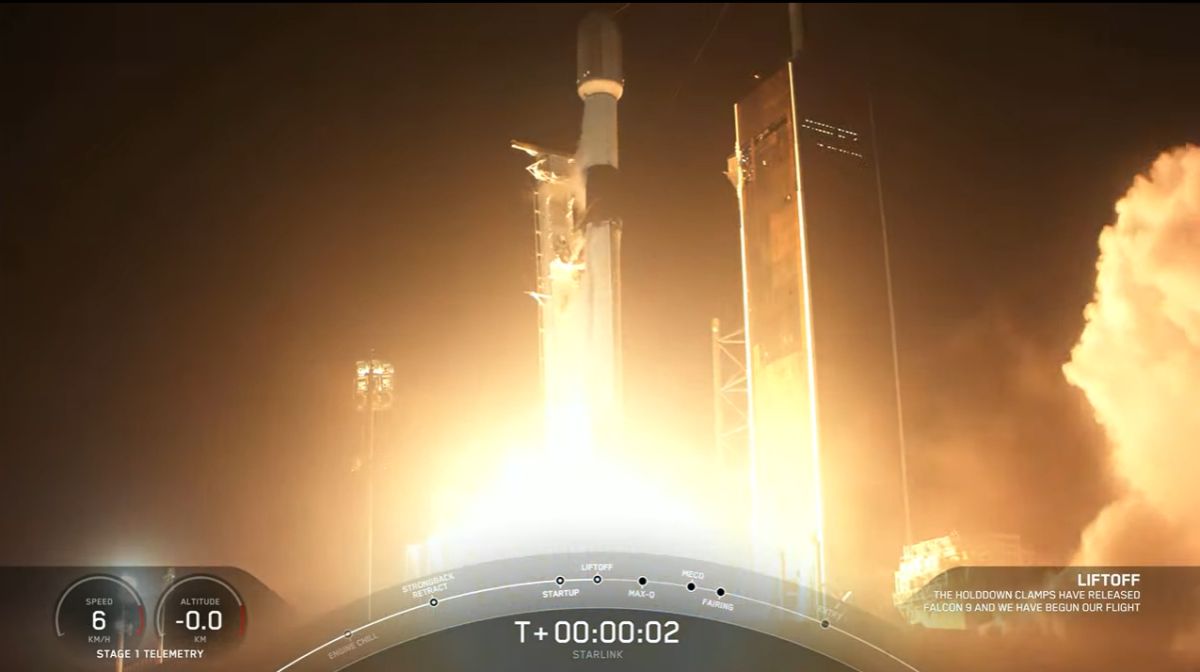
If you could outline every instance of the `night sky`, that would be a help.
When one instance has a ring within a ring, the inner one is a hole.
[[[446,448],[521,419],[538,395],[534,271],[530,180],[510,138],[573,148],[581,105],[574,91],[574,28],[585,6],[471,7],[8,6],[0,10],[0,282],[3,366],[0,468],[2,563],[205,563],[241,565],[282,590],[329,603],[350,591],[358,556],[358,477],[348,471],[359,443],[351,389],[353,362],[374,350],[396,363],[400,388],[382,456],[396,485],[388,504],[413,516],[393,533],[395,544],[422,538],[428,480],[437,478]],[[1071,554],[1080,530],[1114,493],[1102,437],[1081,397],[1060,376],[1092,290],[1097,235],[1133,176],[1165,148],[1200,140],[1194,7],[818,6],[807,8],[810,50],[855,65],[874,88],[895,282],[918,536],[935,536],[952,528],[1014,531],[1052,558]],[[704,451],[710,446],[709,319],[738,320],[740,299],[736,198],[722,172],[733,145],[732,105],[788,55],[783,5],[631,5],[621,12],[627,83],[621,113],[622,168],[632,189],[623,238],[627,399],[633,407],[658,404],[692,419],[677,430]]]

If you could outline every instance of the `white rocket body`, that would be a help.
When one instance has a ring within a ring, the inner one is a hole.
[[[539,304],[542,374],[546,408],[546,443],[551,451],[560,454],[586,454],[615,439],[621,425],[620,220],[613,211],[616,199],[612,186],[619,159],[617,105],[623,91],[619,32],[609,15],[590,14],[579,25],[577,89],[584,105],[580,141],[574,155],[558,154],[519,142],[513,146],[538,158],[528,169],[538,181],[536,195],[538,285],[535,294]]]
[[[623,93],[624,85],[620,35],[614,21],[606,15],[594,13],[584,18],[579,27],[577,47],[577,91],[584,104],[581,138],[575,160],[584,173],[595,166],[618,167],[618,139],[617,104]]]

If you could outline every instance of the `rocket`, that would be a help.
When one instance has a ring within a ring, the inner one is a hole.
[[[575,159],[585,173],[594,168],[604,167],[615,169],[619,166],[617,107],[624,90],[620,35],[612,17],[599,13],[591,13],[583,19],[579,26],[577,47],[577,91],[584,104],[581,137]]]
[[[530,293],[538,303],[541,373],[545,403],[545,440],[550,451],[562,455],[584,455],[616,439],[621,425],[620,214],[618,178],[618,103],[624,92],[620,34],[612,17],[592,12],[578,24],[576,90],[583,103],[580,139],[574,153],[558,152],[516,140],[511,145],[536,159],[526,169],[535,179],[535,254],[537,270],[536,289]]]

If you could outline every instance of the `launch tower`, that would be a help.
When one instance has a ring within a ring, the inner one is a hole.
[[[730,168],[740,205],[750,447],[747,464],[750,475],[752,526],[759,569],[778,571],[812,587],[869,594],[885,605],[891,588],[891,572],[903,544],[904,526],[897,402],[890,323],[888,275],[870,104],[866,89],[841,66],[800,49],[799,12],[793,11],[794,56],[778,71],[767,77],[735,106],[736,145]]]

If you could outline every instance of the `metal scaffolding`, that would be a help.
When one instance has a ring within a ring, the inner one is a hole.
[[[373,357],[368,360],[361,360],[356,363],[355,397],[359,411],[365,414],[364,436],[365,454],[362,465],[366,481],[366,547],[367,619],[372,618],[374,583],[374,474],[376,414],[391,408],[394,390],[394,366],[390,363]]]
[[[718,468],[724,470],[731,455],[739,455],[745,452],[748,446],[747,380],[745,360],[745,343],[744,330],[740,328],[728,334],[721,334],[720,319],[714,318],[711,323],[714,428],[713,433]]]

